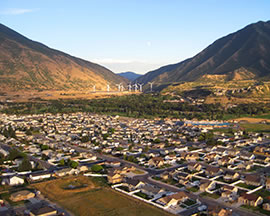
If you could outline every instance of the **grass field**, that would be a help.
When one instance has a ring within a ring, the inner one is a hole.
[[[130,197],[119,192],[115,191],[109,187],[105,186],[104,183],[99,182],[94,179],[82,176],[77,177],[72,177],[39,183],[32,186],[40,190],[42,194],[49,198],[50,200],[59,204],[64,208],[68,210],[76,215],[81,216],[139,216],[156,215],[154,216],[172,215],[157,208]],[[66,185],[73,184],[74,181],[76,181],[76,185],[80,184],[89,185],[86,187],[69,190],[65,189]]]
[[[240,124],[240,128],[241,127],[248,131],[249,132],[253,132],[262,133],[260,132],[266,133],[270,133],[270,125],[268,124],[259,124],[243,123],[245,124]]]

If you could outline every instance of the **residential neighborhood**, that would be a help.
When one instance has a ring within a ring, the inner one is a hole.
[[[104,178],[109,186],[119,192],[173,214],[180,215],[270,215],[270,143],[268,134],[249,133],[239,128],[237,122],[223,122],[211,121],[195,122],[176,119],[139,119],[83,113],[64,114],[16,115],[0,114],[0,149],[1,191],[0,198],[1,204],[0,215],[43,215],[70,215],[66,211],[45,198],[37,190],[29,190],[28,186],[39,182],[50,181],[68,176],[80,176]],[[11,195],[4,192],[11,188],[17,189]]]

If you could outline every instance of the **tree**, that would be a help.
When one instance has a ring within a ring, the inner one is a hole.
[[[79,164],[78,162],[74,161],[70,161],[69,164],[70,167],[73,168],[77,168]]]
[[[90,140],[89,136],[84,136],[81,138],[81,142],[85,143],[89,141]]]
[[[103,168],[101,165],[100,165],[96,164],[92,166],[91,169],[93,172],[99,172],[104,169]]]
[[[18,171],[22,171],[20,172],[24,171],[28,171],[32,169],[32,166],[28,158],[24,158],[21,164],[20,165],[19,164]]]
[[[62,158],[59,162],[60,167],[61,166],[64,166],[65,164],[65,160],[63,159]]]
[[[47,145],[43,145],[43,144],[40,146],[41,150],[48,150],[49,148],[49,146]]]

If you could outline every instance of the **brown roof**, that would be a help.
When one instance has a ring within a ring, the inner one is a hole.
[[[179,192],[175,194],[170,195],[162,198],[160,198],[160,201],[164,202],[162,203],[167,203],[171,201],[173,199],[181,201],[183,198],[187,198],[188,196],[186,192],[182,191]]]
[[[252,194],[242,193],[240,197],[250,201],[255,201],[260,197],[258,195],[254,194]]]
[[[261,180],[261,176],[259,175],[247,175],[245,179],[245,181],[254,182],[260,182]]]

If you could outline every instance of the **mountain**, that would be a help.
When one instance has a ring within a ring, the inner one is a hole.
[[[135,72],[121,72],[123,73],[119,73],[117,74],[131,81],[133,81],[141,76],[142,76],[142,75],[134,73]]]
[[[47,89],[67,89],[76,90],[88,88],[95,84],[97,89],[105,89],[108,82],[109,83],[116,88],[114,84],[121,82],[127,82],[127,80],[115,74],[111,71],[100,65],[78,58],[72,56],[63,52],[50,48],[43,44],[31,40],[5,26],[0,23],[0,88],[5,90],[34,89],[38,90]]]
[[[249,25],[242,29],[219,39],[199,53],[195,56],[179,63],[165,66],[147,73],[143,76],[140,77],[135,81],[145,83],[152,81],[159,83],[168,83],[186,81],[190,81],[203,80],[207,81],[215,79],[232,80],[259,79],[258,80],[264,79],[269,80],[270,76],[270,21],[266,22],[261,21],[250,25]]]

